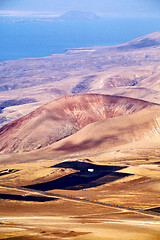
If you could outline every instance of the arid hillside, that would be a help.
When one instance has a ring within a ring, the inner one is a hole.
[[[154,137],[160,142],[160,106],[151,106],[140,111],[132,113],[128,115],[124,115],[111,119],[111,118],[90,124],[71,136],[56,143],[55,143],[43,150],[43,152],[57,153],[57,152],[61,151],[61,154],[68,154],[73,153],[78,154],[91,153],[93,154],[102,152],[115,147],[122,146],[128,143],[132,143],[133,144],[139,141],[144,141],[149,140],[154,142]]]
[[[155,152],[159,153],[160,129],[160,105],[153,105],[127,115],[123,115],[91,123],[87,125],[75,133],[65,138],[60,140],[40,149],[33,150],[26,153],[21,153],[23,149],[19,147],[23,146],[25,140],[14,151],[19,152],[14,155],[4,155],[2,154],[6,152],[11,150],[9,148],[3,149],[0,159],[5,162],[5,159],[10,162],[18,161],[27,162],[35,159],[55,159],[59,157],[68,157],[93,156],[93,160],[95,154],[100,154],[106,151],[105,157],[107,160],[109,156],[111,162],[113,161],[113,157],[117,155],[119,158],[118,150],[130,144],[129,146],[129,150],[125,150],[125,154],[130,155],[131,153],[133,159],[135,153],[132,153],[134,149],[137,153],[137,147],[141,153],[146,151],[146,158]],[[140,153],[138,157],[136,153],[136,157],[134,161],[136,165],[137,159],[141,156],[143,159],[143,154]],[[120,153],[120,162],[124,160],[122,156],[121,160],[121,154]],[[107,151],[111,152],[111,155],[107,155]]]
[[[29,151],[47,146],[53,143],[69,136],[75,133],[89,124],[107,119],[114,118],[121,116],[130,114],[134,112],[139,111],[145,108],[154,104],[145,101],[122,97],[113,96],[97,94],[79,94],[75,95],[72,95],[61,98],[48,103],[42,106],[36,110],[25,116],[0,128],[0,151],[5,153],[8,152],[20,152]]]

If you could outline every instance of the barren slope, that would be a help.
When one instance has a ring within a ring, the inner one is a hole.
[[[160,106],[158,105],[156,106],[151,106],[140,111],[127,115],[120,116],[112,119],[111,118],[90,124],[71,136],[68,137],[43,149],[43,153],[41,149],[37,154],[44,154],[44,156],[50,156],[59,154],[71,154],[75,153],[77,154],[92,153],[92,154],[100,152],[105,151],[109,149],[129,143],[133,144],[133,148],[135,143],[140,141],[144,142],[144,148],[146,140],[150,140],[150,144],[155,143],[155,138],[159,143],[160,139]]]
[[[44,105],[33,112],[13,122],[6,125],[0,129],[0,148],[1,152],[17,152],[30,151],[34,149],[38,149],[44,147],[62,139],[68,136],[73,134],[87,125],[91,123],[119,116],[127,115],[133,112],[138,111],[152,104],[148,102],[134,99],[106,95],[94,94],[80,94],[78,95],[73,95],[61,98]]]

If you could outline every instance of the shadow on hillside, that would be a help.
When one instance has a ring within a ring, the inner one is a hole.
[[[79,190],[88,188],[95,187],[117,180],[130,175],[126,173],[114,172],[122,169],[126,167],[114,166],[109,166],[97,165],[89,163],[77,161],[69,162],[70,161],[66,162],[65,162],[52,166],[52,168],[71,168],[75,170],[77,170],[77,172],[67,175],[55,180],[41,183],[33,185],[29,185],[25,187],[37,190],[46,191],[47,191],[55,189],[72,190]]]

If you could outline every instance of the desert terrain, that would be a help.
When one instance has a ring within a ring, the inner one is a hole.
[[[64,54],[55,54],[51,56],[41,58],[23,59],[12,61],[0,62],[0,74],[1,78],[0,87],[0,127],[34,110],[45,103],[66,95],[88,92],[122,96],[136,98],[157,103],[160,101],[159,86],[160,69],[159,65],[160,59],[160,32],[156,32],[142,37],[125,44],[112,47],[98,47],[67,50]]]
[[[0,192],[0,239],[15,240],[67,239],[88,240],[160,240],[160,86],[160,31],[114,47],[98,47],[68,50],[64,53],[36,59],[23,59],[0,63],[1,80],[0,85]]]

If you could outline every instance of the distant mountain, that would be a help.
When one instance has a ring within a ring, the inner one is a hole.
[[[160,31],[159,31],[157,32],[156,32],[140,37],[126,43],[119,45],[118,48],[123,50],[132,49],[130,48],[137,49],[149,47],[155,47],[160,46]]]
[[[95,14],[91,12],[85,11],[69,11],[65,13],[59,17],[59,19],[64,20],[81,20],[94,19],[98,19],[99,17]]]

